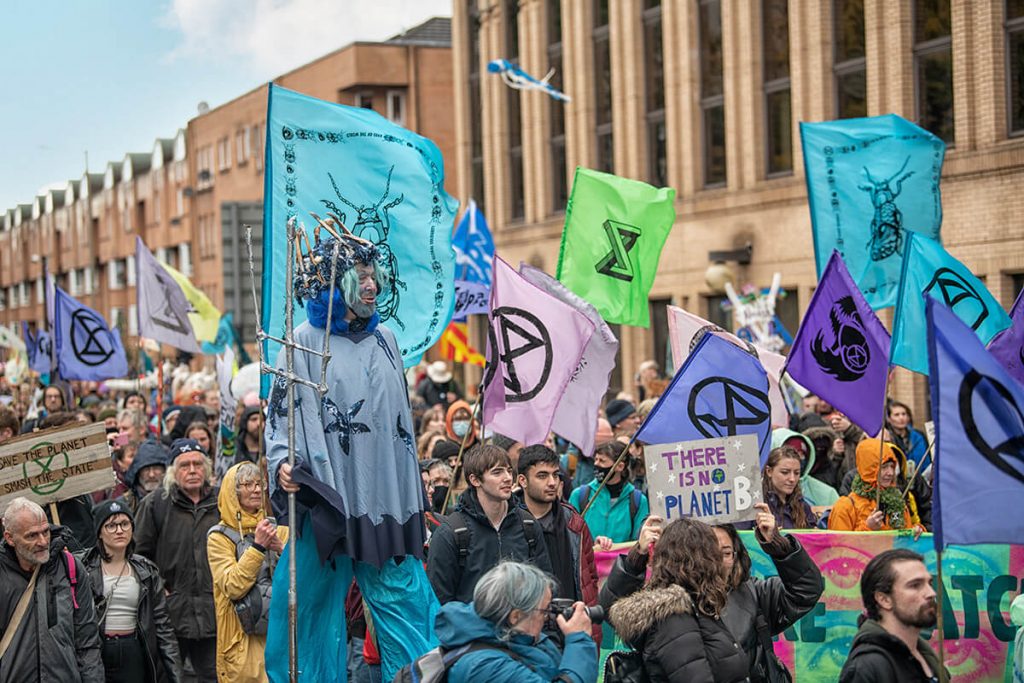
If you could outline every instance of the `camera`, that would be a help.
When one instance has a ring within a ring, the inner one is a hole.
[[[569,620],[573,614],[575,601],[570,599],[552,599],[548,608],[548,610],[554,614],[561,614],[565,620]],[[592,623],[597,624],[603,623],[605,619],[605,610],[599,605],[585,607],[585,610]]]

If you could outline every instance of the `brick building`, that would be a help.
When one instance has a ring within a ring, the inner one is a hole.
[[[1006,307],[1024,284],[1024,195],[1011,189],[1024,186],[1024,8],[1020,0],[566,0],[454,0],[452,25],[455,86],[457,197],[475,197],[486,212],[499,250],[508,262],[528,261],[554,273],[569,186],[577,164],[677,189],[677,221],[665,247],[652,291],[652,327],[618,329],[622,357],[612,386],[630,388],[636,367],[645,358],[665,359],[664,304],[672,303],[724,324],[732,324],[705,280],[710,252],[752,246],[749,265],[731,264],[738,282],[767,286],[777,270],[789,295],[780,305],[779,315],[792,333],[817,284],[797,123],[896,112],[944,138],[949,146],[943,173],[944,241],[951,253],[972,268]],[[565,105],[539,93],[514,91],[486,72],[486,61],[500,57],[516,60],[531,74],[557,69],[553,81],[573,99]],[[925,379],[900,370],[892,393],[926,410]]]
[[[267,86],[263,86],[214,109],[203,111],[172,137],[156,139],[150,153],[129,153],[121,160],[108,163],[101,173],[91,173],[0,214],[0,322],[13,326],[22,321],[43,325],[43,263],[67,292],[102,313],[127,339],[137,334],[135,237],[140,235],[157,257],[187,274],[221,310],[234,312],[244,340],[253,340],[255,331],[242,224],[253,224],[258,255],[264,183],[263,171]],[[329,101],[370,108],[434,140],[446,158],[452,158],[456,138],[451,114],[452,72],[449,18],[435,18],[385,42],[355,42],[273,80],[277,84]],[[455,169],[446,169],[450,183],[455,180]]]

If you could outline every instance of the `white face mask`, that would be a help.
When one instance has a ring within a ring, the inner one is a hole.
[[[453,433],[460,438],[464,437],[468,433],[470,424],[468,421],[459,421],[457,422],[453,422],[452,427]]]

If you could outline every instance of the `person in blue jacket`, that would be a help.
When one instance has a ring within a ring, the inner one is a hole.
[[[887,427],[892,438],[892,442],[906,455],[906,459],[913,462],[915,467],[920,466],[928,447],[926,436],[914,427],[912,414],[909,407],[905,404],[897,401],[890,401],[888,405],[888,412]]]
[[[570,504],[583,514],[591,498],[595,498],[584,516],[596,544],[607,550],[612,544],[637,540],[644,521],[649,514],[649,504],[646,495],[629,481],[626,460],[615,463],[624,445],[616,440],[598,444],[594,457],[594,480],[575,489],[569,499]]]
[[[443,606],[436,619],[436,632],[442,647],[449,651],[472,645],[468,652],[459,657],[448,673],[448,683],[464,683],[470,681],[486,681],[490,683],[538,683],[559,680],[568,683],[594,683],[597,679],[597,647],[590,634],[591,621],[582,602],[574,603],[571,618],[567,620],[560,614],[554,615],[550,606],[554,582],[551,577],[532,565],[507,561],[499,564],[485,574],[476,585],[472,603],[450,602]],[[549,620],[553,620],[565,638],[564,650],[542,631]]]

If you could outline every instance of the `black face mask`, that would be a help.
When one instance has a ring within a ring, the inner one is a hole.
[[[595,479],[599,484],[605,481],[611,474],[612,468],[608,467],[609,468],[598,467],[595,465],[594,469],[594,473]]]
[[[431,504],[433,511],[440,512],[448,493],[449,487],[445,486],[439,486],[435,487],[432,495]]]

